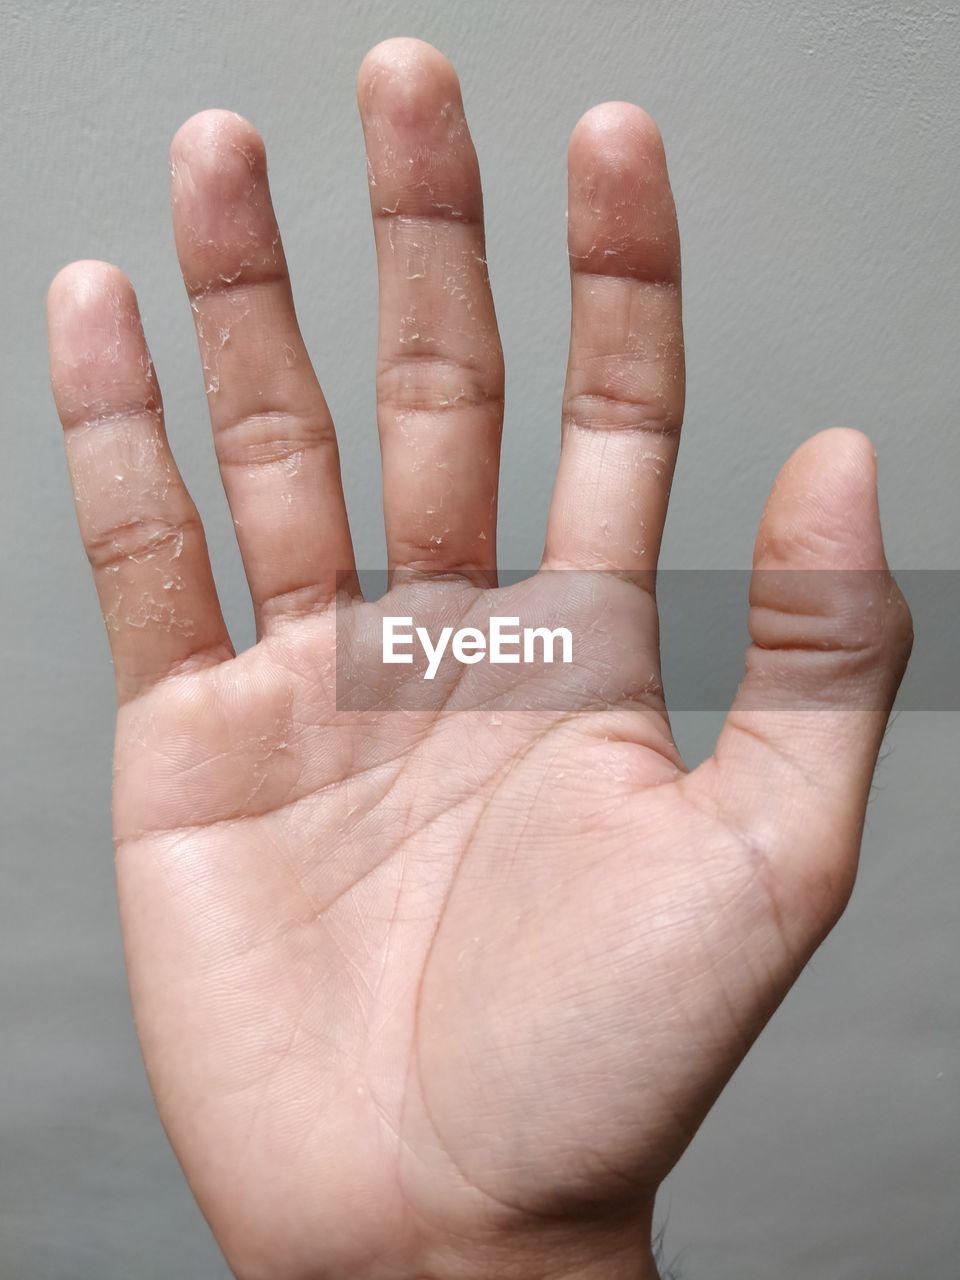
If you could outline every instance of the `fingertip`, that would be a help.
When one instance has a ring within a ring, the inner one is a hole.
[[[572,131],[568,150],[571,163],[588,158],[620,164],[634,162],[638,155],[662,159],[664,152],[662,137],[656,122],[643,108],[627,101],[608,101],[593,106],[580,117]]]
[[[576,216],[591,222],[591,215],[606,220],[612,212],[619,212],[621,220],[637,226],[639,219],[662,221],[665,212],[667,224],[674,218],[665,151],[658,125],[646,111],[630,102],[610,101],[593,106],[579,119],[571,134],[568,146],[569,203]]]
[[[185,284],[192,297],[226,278],[237,280],[243,271],[247,280],[275,275],[281,267],[282,252],[269,190],[265,143],[252,122],[230,110],[212,109],[199,112],[185,121],[173,138],[170,152],[171,202],[175,238]]]
[[[461,221],[481,221],[482,200],[477,159],[465,118],[461,91],[454,67],[442,53],[424,41],[411,38],[395,38],[380,43],[365,56],[358,75],[357,96],[367,156],[374,216],[396,213],[411,216],[438,214]]]
[[[395,125],[424,123],[424,119],[436,116],[451,101],[460,102],[460,84],[455,68],[446,56],[431,44],[415,37],[395,37],[380,42],[367,53],[361,63],[357,79],[357,99],[362,114],[388,114]]]
[[[806,440],[793,451],[790,461],[796,460],[804,464],[818,466],[825,457],[832,457],[835,464],[842,467],[872,465],[876,458],[876,450],[869,436],[860,429],[843,426],[838,426],[822,430]]]
[[[568,150],[568,245],[573,269],[594,274],[631,277],[649,282],[679,287],[680,277],[680,246],[676,215],[660,132],[654,120],[641,108],[628,102],[612,101],[595,105],[580,118],[571,135]]]
[[[193,194],[198,185],[203,186],[215,181],[219,197],[226,200],[235,199],[249,191],[252,175],[264,170],[266,163],[266,150],[262,136],[250,121],[233,111],[221,109],[208,109],[196,113],[183,123],[173,137],[170,147],[171,178],[174,200]]]
[[[816,439],[821,440],[821,447],[828,447],[835,459],[835,464],[845,470],[855,474],[875,486],[877,471],[877,450],[871,438],[864,432],[856,428],[844,427],[836,427],[822,431]]]
[[[366,85],[380,74],[392,75],[413,70],[432,70],[455,75],[454,68],[448,58],[432,44],[417,37],[399,36],[385,39],[372,47],[363,58],[358,73],[358,84]]]
[[[53,318],[65,308],[80,312],[101,309],[105,300],[110,300],[114,306],[119,302],[127,301],[136,306],[136,296],[131,282],[120,268],[109,262],[98,260],[76,260],[62,267],[54,276],[49,286],[47,296],[48,315]]]
[[[783,466],[776,479],[761,522],[755,560],[796,562],[798,566],[841,568],[885,568],[877,491],[876,449],[868,436],[858,429],[839,427],[821,431],[798,447]]]
[[[262,135],[249,119],[232,110],[219,108],[210,108],[199,111],[183,122],[174,135],[171,144],[171,151],[177,153],[188,153],[196,149],[225,143],[243,148],[264,149]]]
[[[130,351],[140,352],[144,344],[139,308],[133,285],[123,271],[111,263],[97,260],[79,260],[66,265],[55,275],[48,289],[47,307],[50,373],[54,388],[68,412],[72,413],[71,390],[99,376],[95,371],[102,367],[114,369],[125,360]]]
[[[816,490],[832,507],[845,508],[876,491],[876,450],[870,438],[857,428],[835,427],[823,430],[806,440],[791,454],[777,479],[776,488],[786,484],[799,489]]]

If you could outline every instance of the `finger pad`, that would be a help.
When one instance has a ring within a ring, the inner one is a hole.
[[[629,103],[611,102],[594,107],[581,118],[573,132],[569,148],[569,248],[575,269],[603,274],[614,274],[675,281],[679,278],[679,244],[674,207],[659,130],[647,113]]]

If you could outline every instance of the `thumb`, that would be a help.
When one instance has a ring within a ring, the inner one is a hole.
[[[853,882],[870,785],[885,727],[912,645],[912,628],[908,607],[887,566],[881,538],[874,449],[868,439],[856,430],[834,429],[815,436],[796,451],[781,470],[765,509],[756,544],[750,593],[750,638],[744,677],[711,759],[692,774],[691,783],[709,793],[709,802],[751,849],[761,853],[791,902],[791,917],[825,933],[844,907]]]

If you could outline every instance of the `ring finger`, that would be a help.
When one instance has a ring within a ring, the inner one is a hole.
[[[684,364],[681,319],[679,237],[662,143],[654,122],[639,108],[626,103],[608,103],[591,109],[576,126],[569,147],[569,244],[572,286],[572,332],[564,401],[561,458],[549,520],[544,567],[610,568],[652,584],[675,463],[684,403]]]

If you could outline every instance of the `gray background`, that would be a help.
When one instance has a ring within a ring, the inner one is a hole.
[[[364,50],[386,35],[417,34],[438,44],[457,64],[485,178],[491,267],[509,367],[501,559],[516,566],[536,561],[554,464],[567,319],[564,145],[578,114],[599,99],[636,99],[656,115],[666,138],[683,236],[690,395],[686,434],[665,549],[669,566],[745,566],[767,487],[788,450],[816,428],[837,423],[864,426],[877,442],[888,549],[895,567],[956,568],[960,529],[957,349],[960,336],[958,7],[929,0],[654,2],[218,3],[3,2],[2,77],[3,433],[4,712],[0,939],[0,1276],[5,1280],[211,1280],[226,1274],[155,1120],[129,1018],[110,867],[109,799],[112,692],[106,645],[75,525],[45,368],[43,301],[49,276],[75,256],[116,260],[134,279],[165,394],[173,445],[207,522],[217,573],[238,644],[251,638],[245,594],[208,439],[202,383],[167,219],[167,144],[178,123],[201,107],[228,106],[250,116],[263,131],[303,325],[339,425],[360,563],[378,564],[382,547],[373,407],[375,272],[353,79]],[[869,815],[861,879],[851,908],[726,1092],[663,1193],[668,1255],[679,1254],[683,1280],[955,1280],[960,1274],[960,1118],[957,714],[903,711],[891,730]],[[677,728],[693,759],[706,753],[718,716],[686,713]]]

